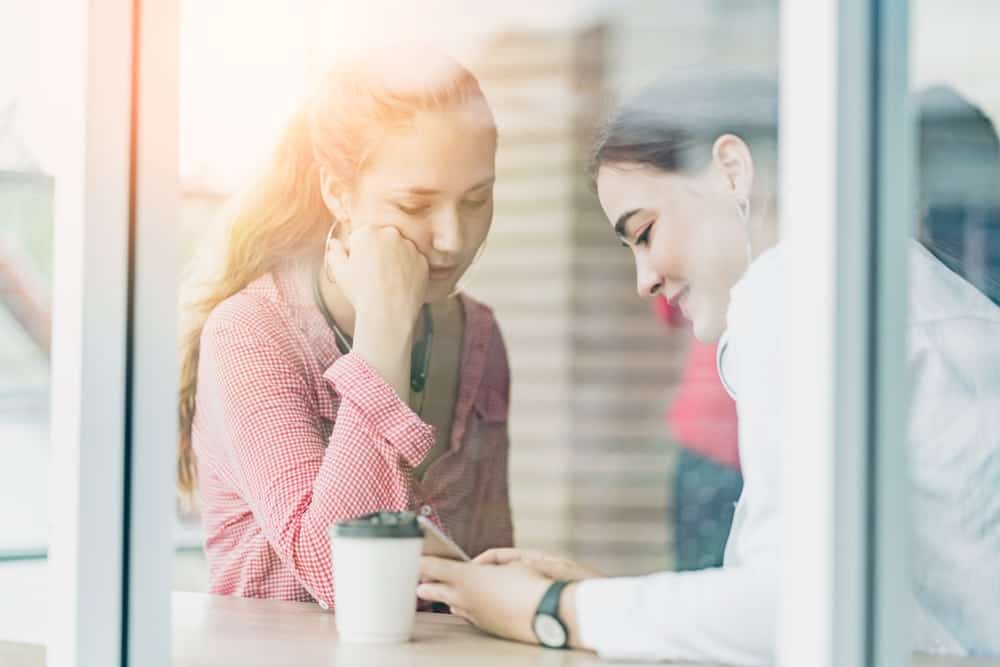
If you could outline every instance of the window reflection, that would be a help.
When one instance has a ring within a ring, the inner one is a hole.
[[[52,118],[37,85],[41,58],[39,10],[30,3],[6,3],[0,6],[0,455],[5,463],[0,468],[0,599],[0,641],[36,639],[43,633],[33,622],[44,608],[47,531],[49,436],[49,356],[51,335],[52,233],[54,178],[53,152],[45,137]]]
[[[1000,151],[995,122],[1000,109],[1000,93],[991,64],[997,62],[995,42],[982,30],[983,12],[996,13],[995,7],[961,2],[944,11],[937,3],[917,2],[913,9],[912,55],[916,138],[918,213],[915,235],[933,256],[929,262],[914,261],[909,278],[918,293],[911,302],[912,339],[916,349],[910,365],[917,379],[912,389],[910,470],[913,490],[911,512],[914,519],[912,572],[917,605],[913,636],[924,650],[996,655],[1000,650],[988,626],[996,626],[998,590],[992,584],[998,552],[1000,477],[997,473],[1000,447],[994,423],[1000,365],[996,342],[1000,318],[997,308],[1000,282]]]

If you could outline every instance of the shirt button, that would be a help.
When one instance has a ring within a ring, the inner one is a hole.
[[[323,600],[319,601],[319,605],[323,610],[327,610],[330,608],[329,607]]]
[[[432,513],[432,508],[428,505],[423,505],[420,509],[420,514],[426,517],[429,517]]]

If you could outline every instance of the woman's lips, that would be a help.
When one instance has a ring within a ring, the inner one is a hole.
[[[438,281],[450,278],[454,273],[457,267],[452,266],[450,267],[431,267],[429,273],[430,280]]]
[[[690,288],[686,287],[678,298],[678,302],[682,313],[687,317],[689,317],[687,306],[689,300],[690,292]]]
[[[672,296],[668,297],[668,301],[672,306],[677,307],[684,307],[682,302],[689,293],[690,291],[690,286],[686,285]]]

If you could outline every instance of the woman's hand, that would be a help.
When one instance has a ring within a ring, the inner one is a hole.
[[[500,566],[475,564],[424,556],[421,560],[421,576],[424,581],[417,589],[417,594],[421,599],[448,604],[453,613],[467,620],[490,634],[527,643],[537,643],[532,627],[535,612],[551,581],[533,569],[521,563],[512,563]]]
[[[402,329],[409,333],[425,298],[428,281],[428,263],[426,258],[409,239],[401,235],[397,227],[366,225],[356,229],[350,236],[346,247],[339,239],[331,238],[326,250],[326,263],[338,286],[353,306],[359,322],[366,320],[381,324],[391,324],[393,329]]]
[[[553,580],[576,581],[595,578],[605,578],[606,575],[594,569],[581,565],[569,560],[538,551],[507,548],[487,550],[475,558],[473,563],[488,565],[503,565],[511,563],[518,563],[528,566],[544,576]]]
[[[355,230],[349,237],[349,249],[339,239],[331,239],[326,248],[325,262],[338,287],[353,306],[355,313],[354,349],[406,400],[409,394],[410,353],[413,325],[424,302],[428,281],[428,261],[411,241],[402,236],[395,227],[366,225]]]

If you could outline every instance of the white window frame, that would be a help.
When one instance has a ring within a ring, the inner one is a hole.
[[[64,110],[64,123],[52,128],[67,153],[56,169],[54,256],[49,564],[49,629],[47,659],[48,665],[168,665],[170,660],[170,594],[173,568],[174,480],[177,425],[176,289],[177,153],[178,0],[141,3],[137,0],[45,0],[43,16],[59,18],[45,21],[46,96]]]
[[[907,0],[813,0],[783,3],[781,21],[781,233],[790,250],[787,282],[785,434],[782,450],[782,479],[785,507],[778,652],[781,664],[833,667],[900,665],[909,660],[910,636],[906,560],[906,406],[906,345],[907,284],[906,275],[907,239],[912,218],[912,126],[907,108],[909,19]]]

